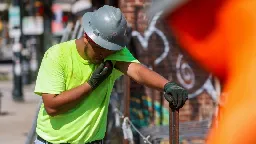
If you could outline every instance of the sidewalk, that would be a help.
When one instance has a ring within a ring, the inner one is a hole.
[[[3,144],[24,144],[26,140],[27,135],[30,130],[31,129],[34,118],[36,115],[36,111],[39,103],[40,97],[35,95],[33,92],[34,86],[34,84],[29,85],[25,85],[23,88],[23,93],[25,101],[21,103],[14,102],[12,99],[12,87],[13,87],[11,74],[12,72],[12,66],[10,65],[0,65],[0,72],[8,72],[9,74],[9,79],[7,80],[0,80],[0,92],[2,92],[3,96],[1,100],[1,105],[0,109],[3,114],[4,115],[0,115],[0,143]]]

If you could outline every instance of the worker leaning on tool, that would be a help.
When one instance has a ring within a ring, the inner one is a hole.
[[[83,144],[88,143],[101,144],[105,134],[106,130],[108,107],[111,91],[115,81],[119,77],[123,74],[127,75],[139,83],[152,88],[165,92],[165,98],[177,109],[182,107],[188,98],[188,94],[186,90],[173,82],[170,82],[155,72],[143,66],[132,55],[126,47],[125,41],[126,35],[127,22],[120,9],[105,5],[94,12],[88,12],[83,15],[82,24],[84,30],[84,34],[81,38],[62,43],[55,45],[48,49],[44,55],[39,71],[34,92],[42,97],[43,103],[38,114],[37,125],[36,131],[37,135],[36,144],[67,143]]]

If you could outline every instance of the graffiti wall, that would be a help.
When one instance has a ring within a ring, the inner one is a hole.
[[[130,45],[129,47],[131,51],[138,60],[147,67],[156,71],[166,78],[177,83],[186,88],[189,92],[189,100],[180,111],[180,122],[191,121],[196,121],[210,119],[215,111],[216,106],[215,105],[218,100],[218,96],[220,92],[220,85],[217,79],[198,66],[179,46],[171,32],[166,26],[162,18],[162,12],[157,13],[150,18],[146,15],[146,10],[145,3],[138,3],[133,5],[129,5],[121,2],[121,7],[120,7],[125,14],[129,23],[132,28]],[[131,82],[131,107],[130,111],[132,120],[138,127],[142,127],[152,125],[168,125],[169,112],[168,103],[163,98],[161,93],[140,85],[133,81]]]

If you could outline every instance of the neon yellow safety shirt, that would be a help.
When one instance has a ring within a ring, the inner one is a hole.
[[[38,115],[36,132],[42,138],[52,143],[70,143],[78,144],[103,139],[105,135],[107,118],[109,99],[110,101],[110,96],[115,80],[123,74],[116,69],[113,69],[112,74],[83,100],[80,104],[68,112],[52,117],[48,115],[44,107],[44,104],[42,104]],[[42,93],[59,94],[64,91],[74,88],[86,82],[90,77],[92,73],[98,65],[92,64],[82,58],[79,54],[76,48],[75,40],[69,41],[55,45],[48,49],[44,55],[38,74],[36,82],[35,90],[34,92],[39,95],[42,95]],[[127,48],[123,48],[123,49],[113,54],[106,58],[114,63],[117,61],[133,62],[140,63],[132,55]]]

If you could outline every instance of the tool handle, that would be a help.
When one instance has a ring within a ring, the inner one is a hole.
[[[172,144],[179,144],[179,109],[177,109],[173,108],[171,104],[169,106],[169,143]]]

